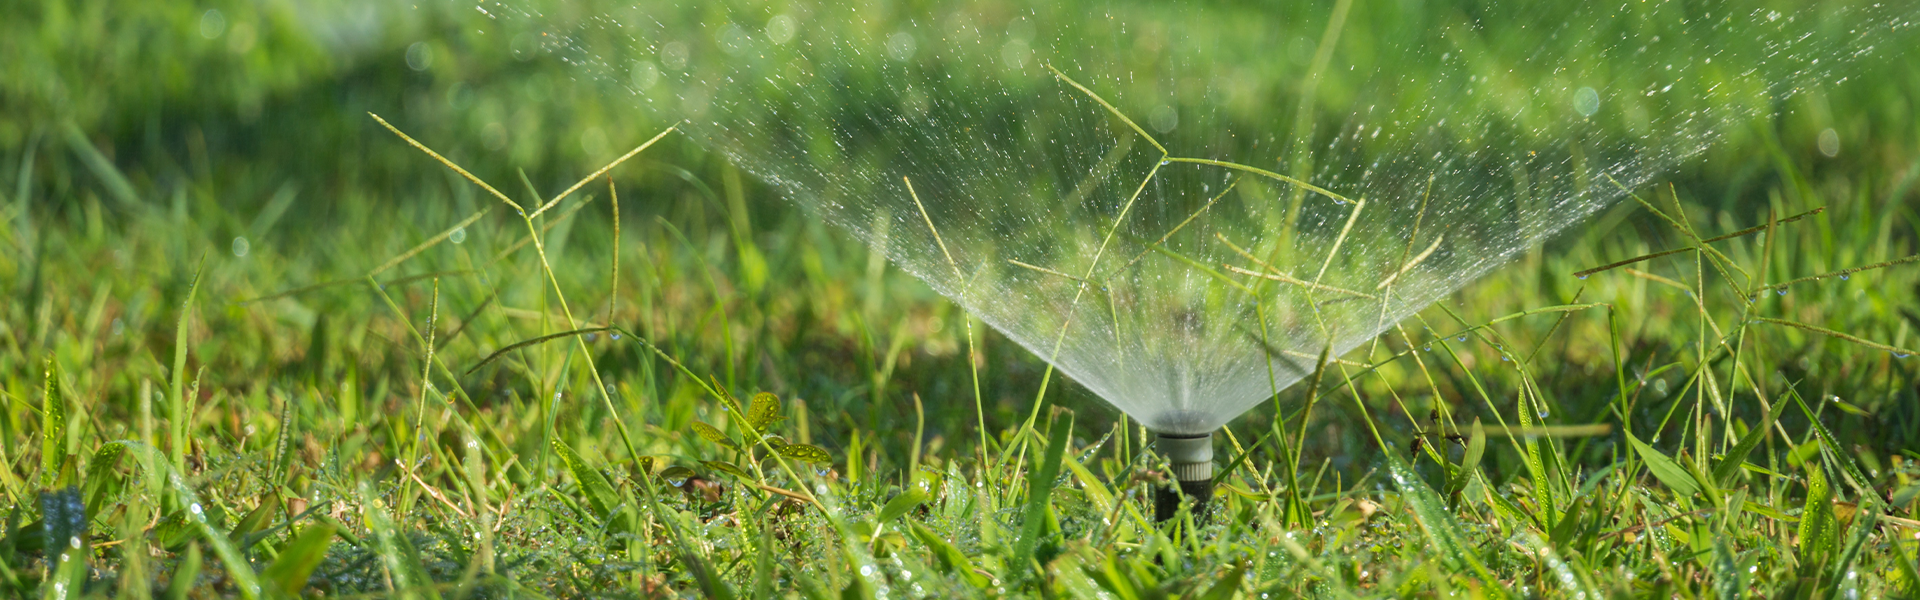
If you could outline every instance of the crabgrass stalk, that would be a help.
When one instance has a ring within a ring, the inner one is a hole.
[[[969,366],[970,378],[977,419],[978,449],[981,468],[986,468],[988,447],[986,428],[984,417],[984,406],[979,379],[979,356],[974,340],[971,316],[962,315],[967,345],[967,361]],[[914,189],[910,178],[904,176],[902,180],[929,230],[954,273],[957,281],[965,281],[965,277],[941,236],[930,215]],[[916,407],[920,406],[916,395]]]
[[[642,151],[676,129],[671,127],[585,178],[529,214],[521,206],[461,168],[409,137],[376,115],[369,113],[375,120],[395,134],[469,180],[474,182],[516,210],[522,217],[541,263],[543,273],[551,285],[567,322],[568,330],[580,328],[566,300],[545,250],[538,225],[532,219],[553,206],[589,181],[603,174]],[[575,337],[579,352],[586,362],[596,388],[611,416],[629,457],[640,456],[633,443],[632,438],[595,364],[584,339]]]

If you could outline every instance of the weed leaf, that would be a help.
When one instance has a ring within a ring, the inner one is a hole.
[[[658,474],[658,478],[669,483],[677,487],[681,485],[688,479],[697,475],[697,472],[687,467],[675,465],[665,468]]]
[[[832,461],[831,455],[824,449],[808,444],[786,444],[776,448],[781,456],[807,462],[824,464]]]
[[[767,432],[769,427],[784,418],[780,415],[780,402],[777,396],[768,392],[761,392],[751,398],[747,414],[748,425],[756,432],[763,433]]]
[[[692,430],[700,437],[714,443],[733,450],[739,450],[738,446],[716,427],[699,421],[694,421],[691,425]]]
[[[721,461],[702,461],[701,464],[709,468],[732,475],[743,480],[752,480],[755,478],[744,469],[729,462]]]

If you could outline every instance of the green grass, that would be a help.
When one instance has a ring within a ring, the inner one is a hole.
[[[602,177],[588,176],[621,153],[578,144],[585,130],[636,148],[667,125],[623,121],[613,108],[510,56],[506,44],[473,44],[470,62],[414,73],[398,57],[417,35],[459,19],[434,12],[373,42],[380,66],[338,63],[277,12],[260,16],[254,46],[196,37],[205,9],[158,5],[109,24],[51,18],[107,6],[77,1],[6,8],[5,112],[0,121],[0,453],[0,596],[525,596],[932,597],[1621,596],[1905,597],[1917,593],[1920,378],[1920,301],[1920,214],[1915,213],[1920,133],[1905,104],[1920,82],[1914,65],[1875,68],[1873,82],[1811,98],[1715,148],[1707,158],[1421,314],[1228,427],[1214,513],[1173,526],[1151,523],[1151,491],[1165,480],[1143,432],[1076,386],[1046,377],[1045,364],[721,160],[671,134]],[[378,126],[371,109],[498,189],[491,195]],[[1815,137],[1830,126],[1848,141],[1837,160],[1816,153]],[[1681,252],[1580,277],[1574,273],[1671,248]],[[153,57],[231,68],[161,73]],[[490,152],[484,126],[510,122],[508,144]],[[1377,15],[1356,12],[1347,29],[1362,36]],[[96,90],[65,106],[49,89]],[[252,9],[225,6],[230,29]],[[125,52],[181,39],[169,52]]]

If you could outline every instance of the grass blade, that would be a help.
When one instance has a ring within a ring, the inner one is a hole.
[[[1699,485],[1687,471],[1676,463],[1672,459],[1628,432],[1626,436],[1635,452],[1647,466],[1649,471],[1660,481],[1676,494],[1683,497],[1692,496],[1700,491]]]
[[[169,449],[172,468],[176,471],[185,471],[185,457],[190,440],[192,416],[189,412],[186,395],[187,337],[195,300],[204,268],[205,258],[203,254],[192,278],[178,318],[170,379],[169,402]]]
[[[1482,582],[1488,584],[1487,591],[1498,598],[1498,581],[1470,550],[1466,542],[1466,537],[1442,500],[1396,452],[1390,449],[1383,453],[1387,459],[1392,479],[1412,511],[1425,536],[1453,569],[1469,571]]]
[[[1027,506],[1024,511],[1023,526],[1012,557],[1016,564],[1023,564],[1029,560],[1042,534],[1050,504],[1049,499],[1053,490],[1070,436],[1073,420],[1070,413],[1063,413],[1053,420],[1049,431],[1047,447],[1039,465],[1029,473]]]
[[[321,523],[304,528],[281,552],[279,556],[262,574],[276,592],[289,597],[297,597],[300,591],[305,589],[310,575],[323,561],[335,535],[335,528],[329,524]]]
[[[1818,462],[1811,464],[1807,476],[1808,489],[1798,531],[1798,544],[1795,551],[1795,558],[1799,565],[1799,571],[1804,578],[1818,572],[1818,566],[1824,562],[1832,552],[1835,523],[1831,498],[1831,489],[1823,468]]]
[[[57,365],[52,359],[46,359],[44,375],[45,380],[42,410],[42,432],[41,479],[43,488],[52,488],[57,485],[61,470],[68,456],[68,445],[66,423],[67,404],[61,394],[58,382]]]

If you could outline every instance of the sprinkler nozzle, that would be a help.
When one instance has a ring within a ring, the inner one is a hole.
[[[1155,517],[1157,521],[1168,521],[1178,513],[1182,496],[1190,498],[1193,513],[1197,516],[1204,513],[1212,495],[1213,457],[1210,434],[1194,435],[1156,434],[1156,448],[1169,460],[1178,491],[1171,486],[1162,487],[1155,492]]]

